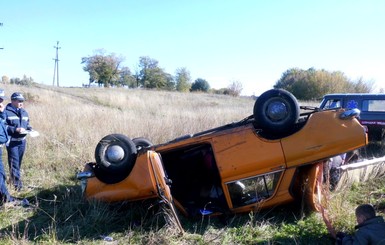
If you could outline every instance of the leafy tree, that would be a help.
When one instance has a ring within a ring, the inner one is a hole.
[[[160,89],[173,90],[175,86],[172,76],[164,71],[163,69],[158,66],[158,61],[147,56],[142,56],[139,60],[139,66],[140,70],[136,77],[140,85],[145,88],[149,88],[154,89],[152,88]]]
[[[10,81],[11,84],[16,84],[17,85],[21,83],[21,79],[17,77],[15,78],[11,78]]]
[[[216,89],[212,88],[210,91],[211,93],[216,94],[221,94],[226,95],[230,94],[229,90],[228,88],[224,88]]]
[[[309,68],[308,70],[304,70],[296,68],[292,68],[284,72],[280,79],[275,83],[274,88],[281,88],[287,90],[299,99],[304,100],[310,100],[322,98],[323,95],[329,93],[343,93],[366,92],[372,92],[373,84],[369,82],[366,82],[361,79],[354,81],[349,80],[343,73],[338,71],[334,72],[329,72],[325,70],[317,70],[313,68]]]
[[[9,83],[10,81],[9,77],[4,75],[2,77],[2,83]]]
[[[293,68],[284,72],[281,77],[280,80],[278,80],[274,86],[274,88],[280,88],[285,89],[291,92],[293,84],[298,80],[300,80],[303,76],[303,71],[297,68]]]
[[[128,86],[129,88],[133,88],[137,86],[136,84],[136,80],[134,76],[131,73],[130,69],[127,67],[123,67],[120,71],[119,84],[123,86]]]
[[[352,90],[356,92],[369,93],[372,91],[373,91],[374,83],[373,81],[364,81],[362,77],[360,77],[357,81],[353,81],[352,84],[353,88]]]
[[[146,79],[144,82],[146,88],[160,88],[165,86],[167,82],[167,79],[163,75],[163,71],[158,67],[157,67],[150,70],[146,70]]]
[[[175,86],[176,87],[174,79],[172,75],[167,73],[165,74],[166,76],[166,83],[165,85],[167,86],[163,87],[163,88],[167,90],[171,91],[175,90]]]
[[[182,92],[187,92],[190,90],[191,86],[191,79],[190,72],[184,67],[180,68],[179,67],[176,71],[175,82],[176,80],[176,90]]]
[[[208,92],[210,88],[210,87],[209,83],[204,79],[200,78],[197,79],[193,82],[190,90],[192,92],[197,91]]]
[[[234,81],[228,86],[227,90],[229,95],[234,96],[239,96],[241,93],[243,89],[242,83],[238,81]]]
[[[29,86],[33,84],[34,82],[33,78],[31,77],[27,77],[25,74],[22,79],[18,78],[11,78],[10,80],[10,84],[14,84],[24,86]]]
[[[83,70],[89,73],[90,78],[89,81],[90,83],[95,82],[99,84],[99,86],[103,85],[105,87],[114,86],[118,85],[120,77],[120,66],[124,59],[123,57],[117,57],[114,53],[106,55],[104,50],[98,50],[93,56],[83,57],[81,64],[84,64]]]
[[[139,73],[137,74],[137,78],[141,86],[146,88],[150,82],[151,76],[152,71],[158,67],[158,61],[147,56],[143,56],[139,58],[139,64],[138,68],[140,69]]]

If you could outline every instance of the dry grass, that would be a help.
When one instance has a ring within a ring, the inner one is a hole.
[[[83,168],[85,162],[93,161],[95,147],[99,140],[107,134],[116,133],[125,134],[132,138],[139,137],[146,137],[156,144],[165,142],[186,134],[196,133],[204,130],[240,120],[252,114],[254,102],[251,98],[240,98],[218,95],[120,89],[82,88],[56,88],[40,85],[36,87],[22,87],[1,84],[8,96],[15,91],[21,91],[26,97],[25,108],[29,111],[32,127],[41,133],[39,138],[29,138],[22,172],[26,188],[20,193],[11,193],[21,198],[28,198],[31,204],[29,208],[15,207],[2,207],[0,214],[0,244],[63,244],[68,243],[89,244],[256,244],[297,243],[320,240],[320,236],[327,237],[323,228],[314,233],[303,233],[303,227],[323,227],[322,220],[310,215],[309,221],[303,220],[298,212],[298,207],[286,207],[248,215],[228,217],[226,224],[217,219],[188,220],[181,217],[186,233],[182,236],[177,233],[175,228],[165,225],[164,213],[156,208],[149,208],[148,203],[132,203],[113,206],[95,202],[87,203],[81,197],[79,184],[74,177],[77,172]],[[337,194],[332,197],[337,202],[330,207],[337,209],[333,218],[337,219],[343,215],[353,215],[343,213],[339,207],[346,206],[347,198],[341,198]],[[345,229],[351,223],[341,222],[338,227]],[[115,242],[103,241],[111,236]],[[316,106],[318,102],[310,104]]]
[[[27,98],[25,106],[30,115],[31,123],[35,130],[40,132],[41,137],[29,139],[25,162],[24,173],[29,178],[24,178],[28,185],[47,187],[53,185],[59,178],[62,182],[68,175],[83,167],[84,163],[93,160],[94,149],[99,140],[105,135],[113,133],[122,133],[132,138],[139,137],[146,137],[156,144],[168,141],[181,135],[193,133],[242,119],[247,116],[252,114],[253,100],[246,98],[232,98],[216,95],[192,94],[185,94],[173,92],[118,89],[106,89],[94,88],[88,89],[78,88],[20,87],[9,85],[2,85],[8,96],[14,91],[22,91]],[[40,174],[31,174],[39,168]],[[52,179],[52,175],[58,176]]]
[[[12,218],[9,222],[2,222],[1,227],[19,231],[9,233],[7,237],[11,240],[17,240],[27,242],[29,237],[38,237],[44,241],[55,242],[58,238],[56,212],[67,205],[66,209],[75,209],[75,216],[81,211],[76,210],[83,205],[78,189],[78,184],[74,178],[75,174],[83,168],[85,162],[93,161],[95,146],[102,137],[108,134],[115,133],[125,134],[132,138],[139,137],[147,137],[155,144],[164,142],[185,134],[195,133],[214,127],[240,120],[247,116],[251,115],[254,101],[249,98],[233,98],[225,96],[202,94],[185,94],[173,92],[118,89],[111,89],[55,88],[43,86],[35,87],[21,87],[2,84],[8,96],[13,92],[18,91],[23,93],[26,98],[25,107],[30,114],[31,126],[41,134],[38,138],[28,138],[27,149],[23,163],[22,173],[25,187],[22,193],[10,193],[21,198],[26,197],[36,203],[32,213],[25,214],[24,210],[0,218],[0,220]],[[31,231],[31,223],[38,223],[40,219],[34,215],[39,212],[49,223],[44,229],[43,235],[38,232],[35,236]],[[15,223],[28,227],[24,232],[13,225]],[[109,218],[115,219],[114,215],[108,213]],[[66,195],[74,195],[73,200]],[[100,208],[97,206],[98,213],[100,217]],[[81,238],[72,238],[76,240]]]

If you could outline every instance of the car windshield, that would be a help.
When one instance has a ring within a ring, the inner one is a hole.
[[[323,107],[323,109],[332,109],[341,107],[341,100],[339,99],[331,99],[327,100]]]

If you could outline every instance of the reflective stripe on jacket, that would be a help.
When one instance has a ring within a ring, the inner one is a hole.
[[[25,138],[25,134],[20,134],[16,132],[16,128],[23,128],[27,130],[31,130],[32,128],[29,124],[29,116],[26,110],[22,108],[17,109],[10,103],[9,103],[4,110],[8,133],[12,141],[19,140],[23,140],[21,139]]]
[[[2,118],[4,118],[4,114],[2,111],[0,114],[0,145],[1,143],[0,147],[4,144],[8,142],[9,141],[9,137],[7,132],[7,128],[5,124],[5,120]]]

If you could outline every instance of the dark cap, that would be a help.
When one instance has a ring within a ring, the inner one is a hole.
[[[2,89],[0,89],[0,99],[6,100],[4,99],[8,98],[5,96],[5,91]]]
[[[22,94],[17,92],[13,93],[11,96],[11,100],[25,101],[23,100],[25,100]]]

